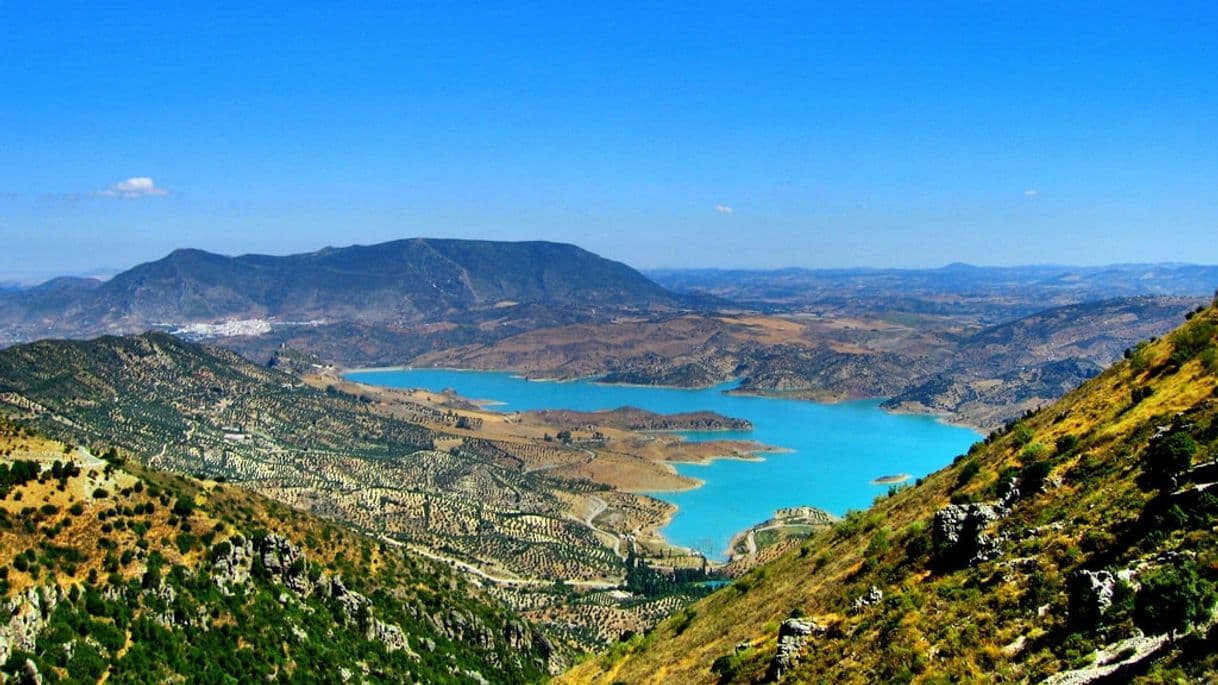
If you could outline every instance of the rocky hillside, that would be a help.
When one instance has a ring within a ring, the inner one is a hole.
[[[1053,308],[968,335],[956,344],[944,370],[922,378],[886,401],[884,406],[891,409],[949,414],[982,426],[998,426],[1011,417],[1054,400],[1095,375],[1118,358],[1131,343],[1164,333],[1195,301],[1190,298],[1138,297],[1106,300]]]
[[[563,682],[707,682],[736,683],[775,682],[1213,682],[1218,676],[1218,635],[1214,612],[1218,591],[1218,500],[1211,491],[1218,478],[1218,308],[1211,305],[1164,338],[1129,349],[1126,359],[1049,406],[1007,425],[913,488],[895,491],[775,561],[753,571],[646,634],[635,636],[571,671]]]
[[[552,665],[550,643],[527,623],[444,566],[225,484],[170,475],[127,462],[113,449],[103,454],[43,438],[24,427],[0,418],[0,616],[0,682],[434,682],[438,683],[537,682]]]
[[[60,279],[27,291],[0,295],[0,322],[11,341],[53,337],[85,337],[105,333],[141,332],[159,324],[181,326],[196,322],[210,323],[228,319],[331,324],[338,322],[392,325],[446,320],[475,312],[533,305],[572,309],[605,308],[651,309],[677,306],[684,301],[621,263],[607,260],[572,245],[543,242],[502,242],[428,239],[420,238],[366,246],[328,248],[312,253],[283,256],[251,255],[231,257],[190,249],[178,250],[160,260],[136,266],[103,283],[82,279]]]
[[[224,479],[296,507],[351,524],[370,534],[423,545],[514,579],[516,574],[569,581],[614,578],[625,572],[620,560],[598,540],[595,530],[568,515],[572,498],[604,487],[550,480],[542,473],[523,473],[518,458],[489,440],[463,438],[442,411],[418,404],[398,405],[393,415],[373,411],[370,399],[337,390],[312,388],[293,375],[252,364],[229,351],[186,342],[165,334],[152,333],[130,337],[105,337],[90,341],[46,341],[0,350],[0,408],[7,408],[43,432],[76,444],[114,444],[153,468]],[[583,452],[571,449],[569,458],[587,460]],[[551,448],[566,457],[565,447]],[[447,451],[432,451],[441,442]]]
[[[887,408],[944,415],[989,430],[1027,410],[1055,400],[1120,357],[1122,350],[1138,341],[1170,330],[1183,315],[1206,300],[1166,296],[1119,298],[1052,308],[1004,324],[973,328],[956,319],[914,319],[888,314],[878,317],[703,315],[657,316],[610,323],[585,323],[531,330],[493,342],[461,345],[416,357],[414,364],[489,369],[512,369],[538,377],[600,376],[605,382],[701,387],[738,380],[740,392],[826,400],[888,397]]]

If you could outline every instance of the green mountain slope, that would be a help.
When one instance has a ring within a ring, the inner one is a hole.
[[[1212,306],[1163,339],[1131,349],[1128,358],[1047,407],[1009,425],[915,487],[895,493],[699,603],[646,634],[624,642],[564,675],[564,682],[924,682],[1095,682],[1213,680],[1218,676],[1218,636],[1212,626],[1218,576],[1218,499],[1209,490],[1218,477],[1218,311]]]
[[[124,462],[113,451],[101,457],[42,437],[0,418],[0,616],[0,681],[14,682],[203,683],[258,682],[533,682],[545,679],[550,657],[549,643],[520,618],[445,567],[232,486],[167,474]]]

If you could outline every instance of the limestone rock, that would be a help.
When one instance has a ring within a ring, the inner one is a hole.
[[[407,637],[399,626],[387,623],[375,618],[369,621],[366,633],[366,638],[372,641],[378,641],[385,645],[386,650],[390,652],[406,650],[410,651]]]
[[[814,634],[823,633],[825,628],[816,622],[805,619],[792,618],[786,620],[781,624],[778,635],[778,644],[777,651],[769,666],[766,677],[768,681],[775,681],[779,679],[793,667],[798,660],[809,640]]]
[[[1069,584],[1070,616],[1077,622],[1097,620],[1108,612],[1113,602],[1117,584],[1117,579],[1114,574],[1106,570],[1093,571],[1085,569],[1079,569],[1070,575]]]
[[[18,593],[6,602],[0,602],[0,616],[8,616],[7,623],[0,624],[0,663],[5,663],[14,649],[29,651],[34,649],[37,637],[61,598],[61,590],[52,590],[31,588],[23,593]]]
[[[883,591],[873,584],[865,594],[858,597],[852,602],[851,613],[856,614],[860,613],[866,608],[880,603],[883,599]]]
[[[984,533],[984,528],[990,523],[1000,518],[1006,512],[1002,507],[992,503],[953,504],[935,513],[932,533],[936,560],[941,566],[952,567],[977,564],[997,556],[999,552],[999,541]]]

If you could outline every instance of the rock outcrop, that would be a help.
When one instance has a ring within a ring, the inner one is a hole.
[[[213,578],[223,593],[231,593],[233,587],[248,582],[253,576],[280,583],[297,597],[319,596],[336,606],[343,621],[362,630],[366,638],[383,644],[388,652],[402,651],[417,657],[404,630],[398,625],[381,620],[371,614],[371,602],[366,596],[347,587],[342,579],[311,568],[304,552],[282,536],[271,534],[251,540],[237,535],[212,547]],[[536,647],[551,667],[555,650],[545,637],[519,622],[508,622],[499,635],[474,614],[452,609],[428,613],[419,607],[407,606],[407,611],[417,618],[423,616],[437,631],[456,642],[478,647],[487,653],[492,664],[498,665],[497,644],[506,645],[509,654],[525,653]],[[434,651],[437,645],[429,638],[423,638],[416,643],[425,651]]]
[[[62,598],[61,591],[57,589],[30,588],[23,593],[17,594],[6,602],[0,602],[0,616],[7,617],[7,622],[0,625],[0,664],[5,663],[14,650],[33,651],[38,636],[58,603]]]
[[[813,635],[825,632],[825,627],[811,620],[795,618],[784,620],[779,629],[777,651],[768,668],[766,678],[770,682],[777,681],[795,665]]]
[[[1079,569],[1070,575],[1069,584],[1069,608],[1071,619],[1077,624],[1097,620],[1108,612],[1114,601],[1117,585],[1117,578],[1110,572],[1106,570],[1093,571],[1085,569]]]
[[[951,504],[935,513],[932,536],[936,563],[945,568],[953,568],[980,563],[997,556],[1000,541],[983,532],[988,524],[1002,517],[1006,510],[994,503]]]
[[[255,576],[280,583],[299,598],[314,596],[325,598],[339,607],[339,613],[348,624],[360,626],[368,639],[381,642],[388,651],[410,650],[407,638],[400,626],[383,622],[369,615],[368,608],[370,601],[363,595],[347,588],[340,577],[330,577],[323,572],[310,572],[307,555],[286,538],[271,533],[251,540],[239,535],[216,544],[211,551],[212,579],[225,594],[232,594],[232,587],[243,585]]]
[[[882,590],[873,584],[865,594],[858,597],[852,602],[851,611],[852,614],[859,614],[868,607],[878,604],[883,601],[884,594]]]

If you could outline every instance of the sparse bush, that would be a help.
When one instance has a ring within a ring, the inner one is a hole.
[[[735,679],[741,672],[744,666],[745,658],[751,650],[743,650],[724,655],[715,659],[711,666],[711,672],[718,676],[721,681],[729,681]]]
[[[1043,488],[1046,480],[1052,469],[1052,465],[1047,461],[1037,461],[1026,465],[1020,471],[1019,477],[1021,490],[1023,495],[1029,495],[1039,491]]]
[[[1079,440],[1077,436],[1067,434],[1060,437],[1055,441],[1055,450],[1058,455],[1065,455],[1071,452],[1077,448],[1079,444]]]
[[[1012,440],[1017,447],[1022,447],[1032,441],[1035,437],[1034,432],[1029,426],[1021,422],[1015,425],[1011,431]]]
[[[1148,368],[1150,360],[1149,341],[1138,342],[1133,348],[1125,350],[1125,356],[1129,361],[1130,369],[1136,373],[1140,373],[1144,371]]]
[[[964,487],[981,472],[981,465],[975,460],[967,462],[961,467],[957,477],[956,486],[958,488]]]

